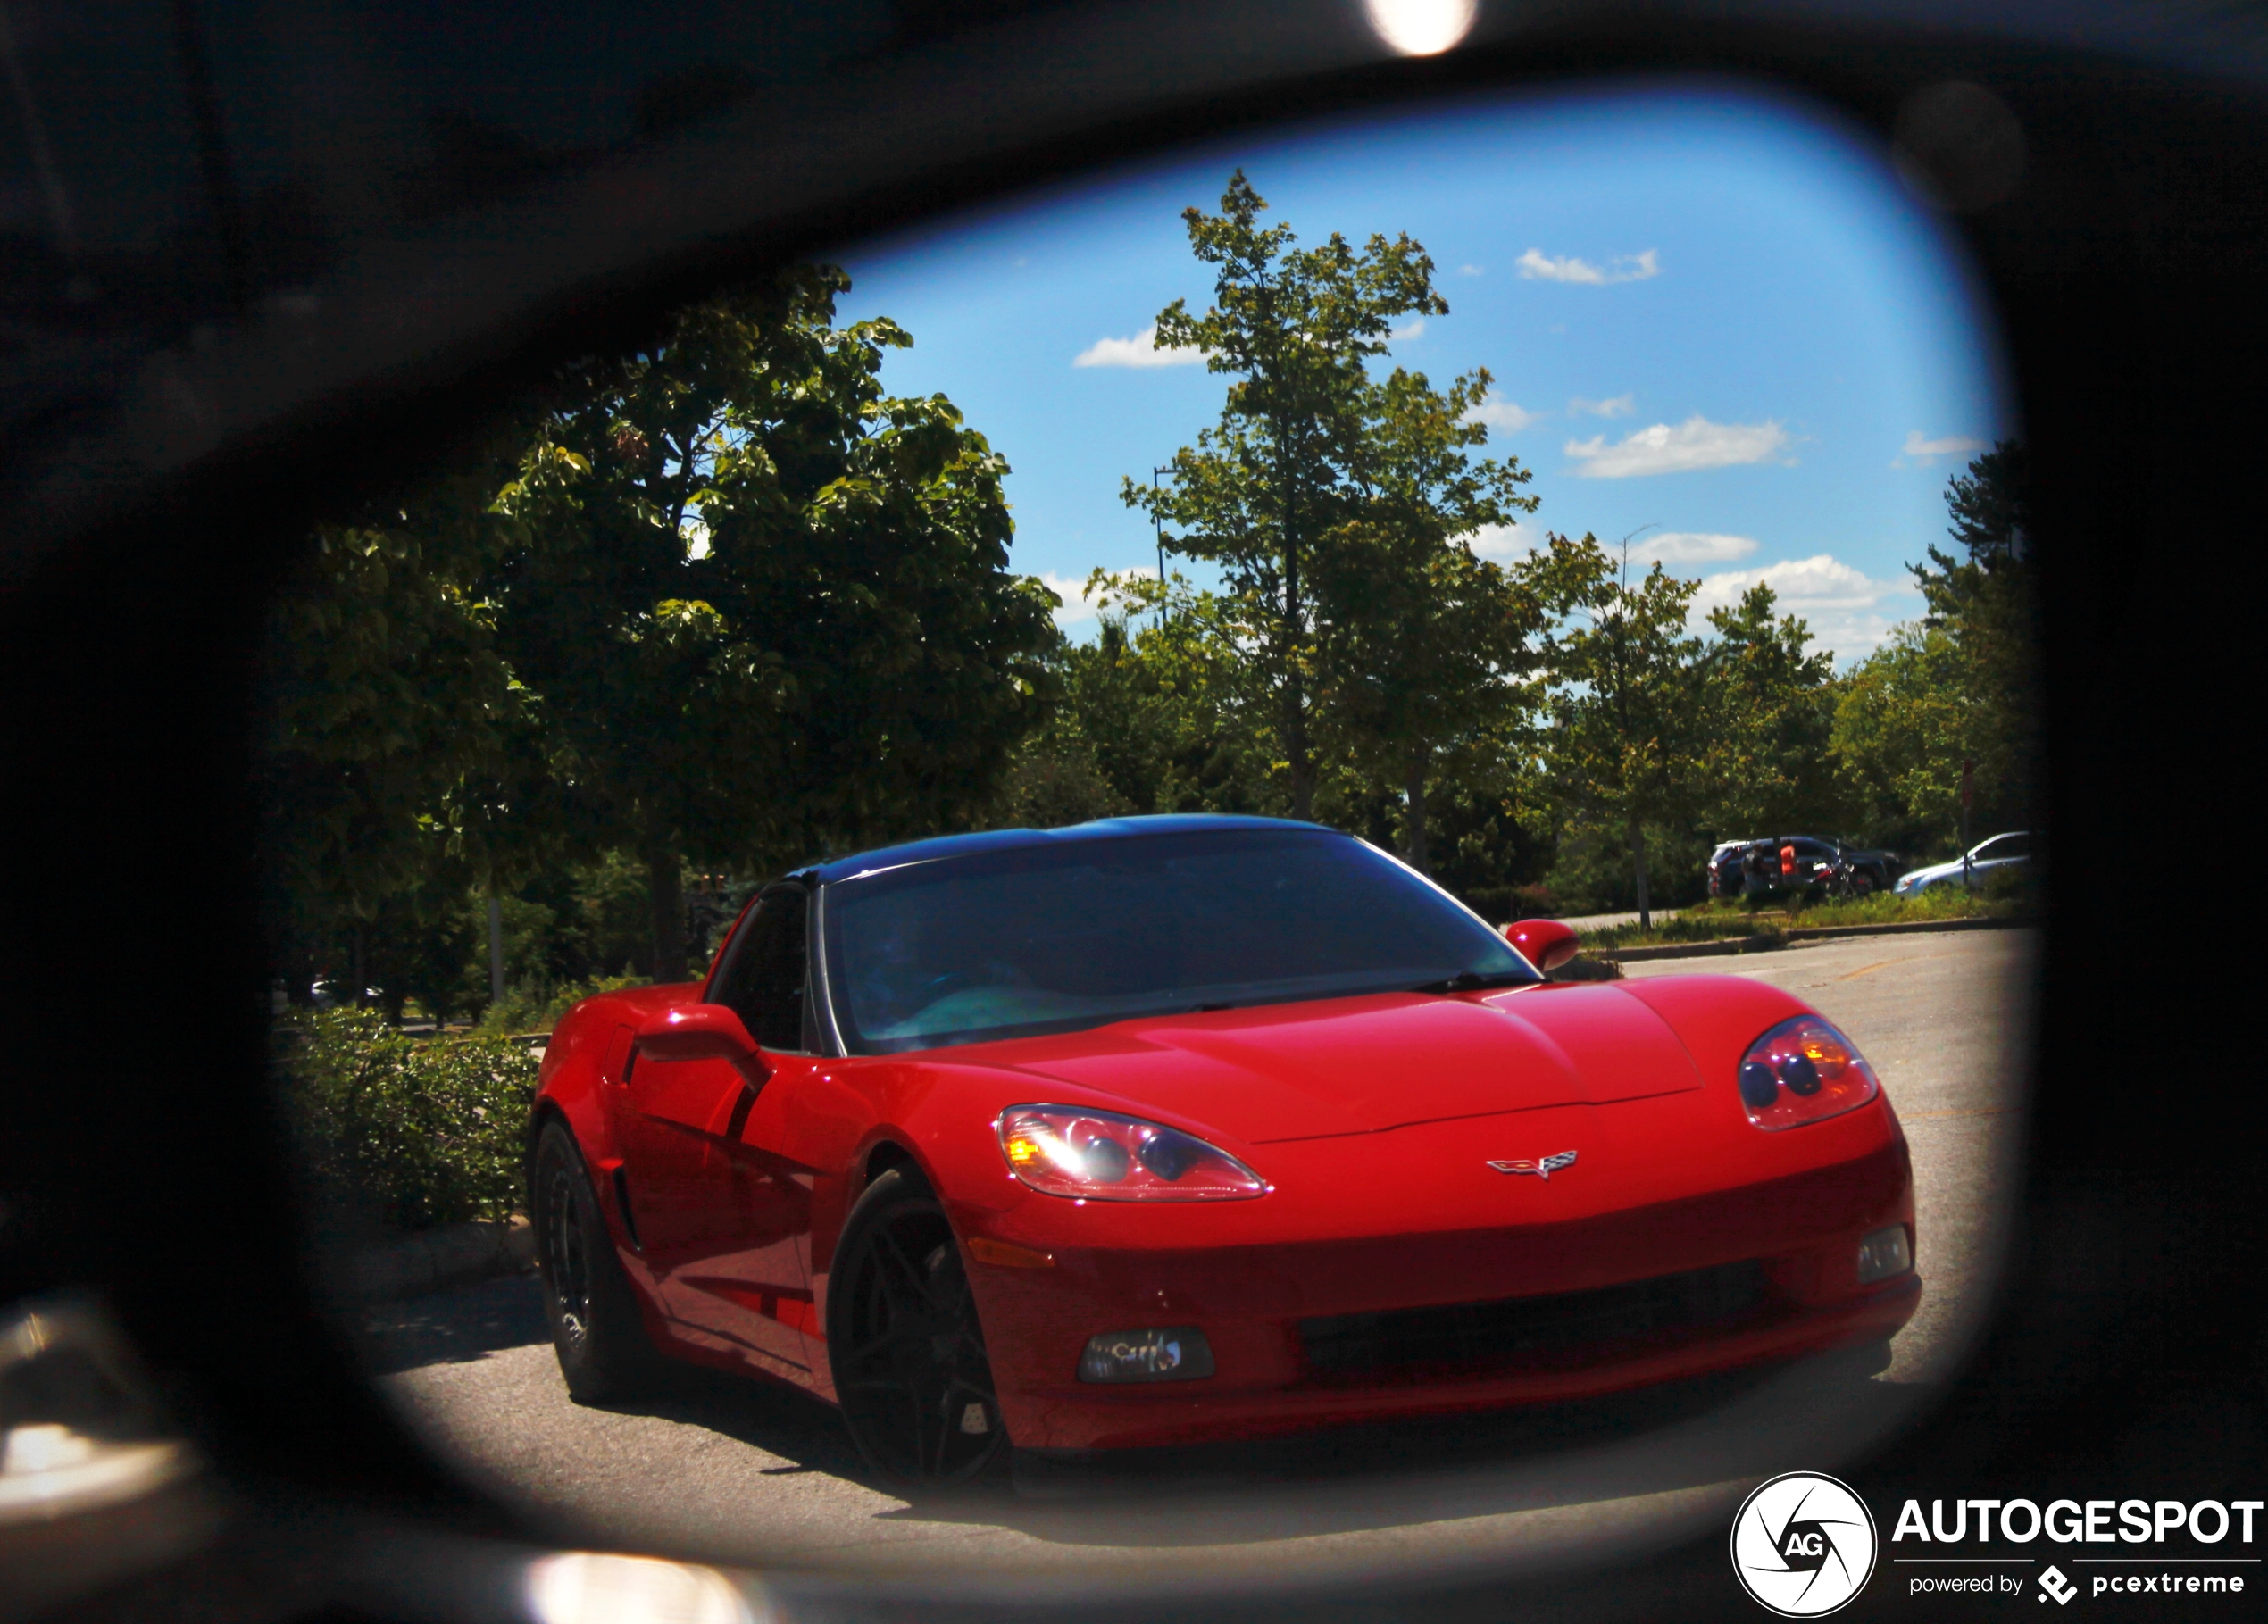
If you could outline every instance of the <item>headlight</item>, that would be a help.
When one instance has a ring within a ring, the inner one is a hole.
[[[1251,1198],[1265,1194],[1268,1187],[1242,1163],[1216,1147],[1172,1128],[1114,1113],[1063,1105],[1019,1105],[1004,1112],[996,1125],[1002,1151],[1014,1177],[1036,1190],[1067,1198],[1119,1201],[1201,1201]]]
[[[1738,1086],[1750,1120],[1760,1128],[1774,1132],[1839,1115],[1871,1102],[1880,1090],[1874,1072],[1847,1038],[1820,1017],[1808,1015],[1788,1020],[1768,1030],[1752,1045],[1740,1062]]]

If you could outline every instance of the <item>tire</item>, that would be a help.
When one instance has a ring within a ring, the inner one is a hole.
[[[664,1366],[647,1333],[635,1295],[596,1204],[587,1167],[569,1128],[555,1119],[544,1126],[532,1162],[532,1187],[538,1258],[546,1314],[562,1373],[571,1397],[581,1405],[617,1403],[648,1395],[661,1386]]]
[[[970,1483],[994,1469],[1006,1455],[1010,1443],[1000,1416],[985,1345],[959,1246],[941,1203],[910,1170],[890,1168],[871,1182],[846,1220],[829,1282],[826,1332],[838,1400],[854,1442],[874,1477],[897,1492],[919,1494]]]

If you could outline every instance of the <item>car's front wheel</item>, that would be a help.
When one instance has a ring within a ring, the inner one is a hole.
[[[872,1472],[901,1491],[930,1490],[974,1480],[1002,1458],[1007,1445],[974,1300],[959,1248],[942,1205],[911,1170],[889,1169],[871,1182],[846,1220],[829,1281],[826,1332],[838,1399],[855,1443]]]
[[[567,1126],[554,1119],[544,1126],[532,1165],[534,1223],[546,1308],[560,1366],[571,1395],[581,1404],[618,1402],[643,1395],[659,1384],[662,1364],[644,1326],[634,1295],[596,1201],[583,1159]]]

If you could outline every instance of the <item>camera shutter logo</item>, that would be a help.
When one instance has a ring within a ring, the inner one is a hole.
[[[1769,1479],[1750,1493],[1734,1516],[1730,1553],[1736,1576],[1751,1596],[1767,1610],[1787,1618],[1815,1618],[1839,1610],[1861,1592],[1875,1566],[1879,1538],[1870,1510],[1854,1491],[1835,1478],[1795,1471]]]

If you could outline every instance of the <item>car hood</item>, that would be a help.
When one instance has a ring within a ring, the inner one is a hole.
[[[1377,1132],[1411,1125],[1575,1103],[1599,1103],[1697,1089],[1701,1078],[1676,1035],[1654,1010],[1612,986],[1541,985],[1480,997],[1390,995],[1128,1021],[1050,1042],[1052,1053],[1015,1067],[1031,1076],[1108,1094],[1136,1112],[1155,1113],[1252,1144]]]

